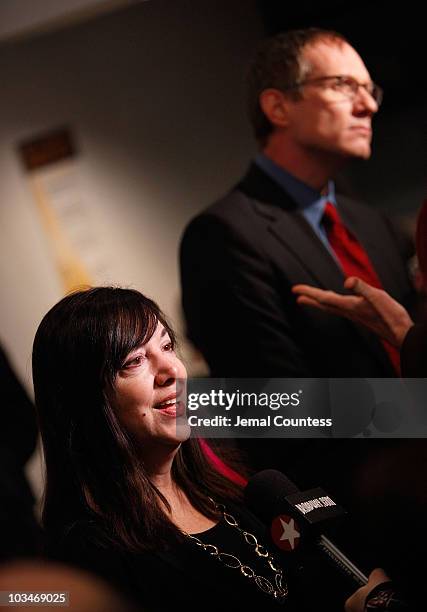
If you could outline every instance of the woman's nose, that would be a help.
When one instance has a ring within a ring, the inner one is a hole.
[[[155,377],[155,382],[157,386],[167,386],[175,382],[177,378],[178,372],[178,368],[176,364],[172,362],[171,358],[163,358],[157,365],[157,371]]]

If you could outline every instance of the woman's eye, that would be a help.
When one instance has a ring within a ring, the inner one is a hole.
[[[129,369],[137,367],[141,365],[143,365],[142,364],[144,360],[144,356],[142,355],[138,355],[134,357],[125,362],[123,366],[123,369]]]
[[[167,351],[168,352],[172,352],[174,349],[173,343],[171,341],[169,342],[163,346],[163,350]]]

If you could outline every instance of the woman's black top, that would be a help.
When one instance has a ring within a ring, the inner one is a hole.
[[[252,580],[244,576],[240,570],[226,566],[199,546],[190,538],[168,550],[138,553],[123,552],[110,547],[104,547],[97,543],[95,534],[99,532],[99,526],[92,519],[78,521],[66,530],[51,552],[54,558],[90,571],[104,578],[145,610],[167,610],[181,606],[187,610],[225,610],[240,609],[301,611],[312,610],[312,592],[306,582],[298,560],[286,558],[273,550],[273,545],[267,545],[268,550],[273,553],[283,570],[283,582],[288,584],[289,596],[280,602],[262,591]],[[275,574],[244,539],[239,531],[225,522],[223,516],[217,525],[200,534],[194,534],[206,544],[214,544],[220,551],[234,555],[245,565],[274,584]],[[265,527],[246,508],[229,504],[227,509],[237,520],[242,529],[255,535],[259,543],[266,545],[267,535]],[[329,607],[327,612],[338,611],[342,612],[344,599],[340,598],[340,607]],[[325,598],[329,599],[331,585],[325,584]],[[319,602],[319,592],[314,599]]]
[[[356,588],[342,582],[336,569],[331,567],[318,555],[307,550],[288,556],[276,549],[269,539],[264,525],[244,507],[231,504],[226,508],[237,520],[240,527],[255,536],[273,555],[283,570],[283,584],[287,583],[289,596],[279,601],[261,591],[254,581],[245,577],[239,569],[227,567],[200,547],[190,538],[168,550],[138,553],[122,552],[112,546],[106,547],[96,542],[100,527],[93,519],[80,520],[67,529],[59,540],[51,556],[58,560],[80,567],[104,578],[130,601],[134,602],[140,610],[157,611],[181,608],[203,612],[210,611],[246,610],[298,612],[312,612],[317,609],[333,612],[343,612],[345,600]],[[275,574],[244,539],[239,531],[221,519],[218,524],[202,533],[194,535],[204,543],[217,546],[219,550],[233,555],[259,575],[274,583]],[[389,610],[408,610],[393,603]]]

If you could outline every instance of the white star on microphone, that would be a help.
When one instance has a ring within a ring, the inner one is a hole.
[[[288,540],[292,550],[295,548],[295,540],[300,537],[300,533],[295,529],[295,525],[293,517],[290,519],[288,523],[281,518],[279,518],[281,524],[283,529],[283,532],[279,541]]]

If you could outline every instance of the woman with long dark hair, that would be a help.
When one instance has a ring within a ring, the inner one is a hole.
[[[39,326],[33,347],[33,374],[36,404],[42,437],[47,473],[43,515],[48,551],[51,557],[82,567],[106,578],[122,592],[144,609],[165,610],[172,606],[208,610],[241,608],[267,610],[284,603],[288,612],[311,610],[315,602],[331,600],[330,583],[322,585],[323,595],[304,581],[299,565],[276,559],[265,545],[266,528],[242,503],[242,477],[218,458],[204,442],[191,438],[185,414],[185,368],[175,351],[175,334],[155,303],[138,292],[130,289],[100,287],[69,294],[49,311]],[[367,592],[385,578],[381,572],[368,582]],[[343,608],[328,605],[329,612]],[[357,605],[350,610],[363,610]]]
[[[167,321],[155,303],[135,290],[101,287],[73,293],[64,298],[47,313],[37,331],[33,352],[33,379],[47,472],[43,517],[50,555],[80,565],[108,578],[134,599],[157,610],[181,603],[189,608],[256,602],[264,609],[289,599],[284,570],[261,544],[265,529],[242,505],[242,488],[220,473],[207,458],[198,440],[189,438],[190,431],[186,420],[183,390],[186,377],[185,368],[175,352],[175,336]]]

